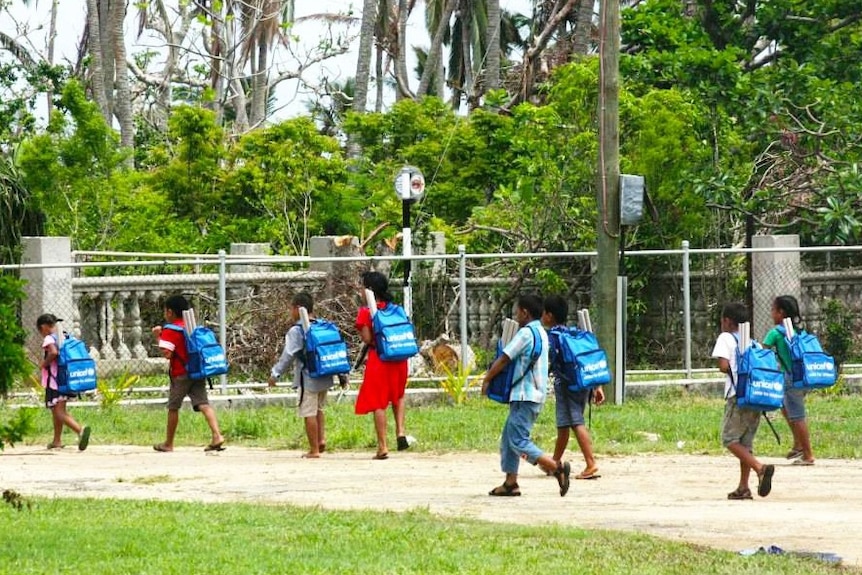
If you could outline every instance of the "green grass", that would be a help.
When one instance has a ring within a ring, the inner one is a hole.
[[[71,573],[486,573],[499,574],[541,570],[546,573],[810,573],[835,573],[836,568],[797,558],[768,556],[744,557],[638,534],[581,530],[556,526],[519,526],[436,518],[425,512],[392,513],[329,511],[281,506],[238,504],[188,504],[147,501],[33,499],[21,511],[0,502],[0,574]],[[594,408],[591,431],[597,452],[602,455],[641,453],[723,453],[718,435],[724,401],[671,388],[658,396]],[[420,439],[416,449],[423,452],[496,451],[506,407],[473,397],[458,407],[441,403],[407,409],[408,431]],[[218,408],[219,421],[231,444],[279,449],[305,449],[303,428],[294,408],[270,406]],[[858,397],[820,394],[808,397],[809,421],[817,457],[859,458],[862,453]],[[164,438],[165,410],[157,408],[72,408],[73,415],[95,428],[92,443],[149,445]],[[354,416],[352,405],[331,403],[328,412],[328,444],[334,450],[374,449],[371,416]],[[201,415],[182,410],[176,445],[204,445],[210,437]],[[790,437],[786,425],[777,413],[773,419],[786,444],[778,446],[764,425],[756,442],[759,455],[783,455]],[[555,436],[553,404],[544,408],[534,432],[538,444],[550,449]],[[41,408],[36,415],[37,433],[25,442],[43,446],[50,438],[50,413]],[[154,475],[133,480],[144,483],[170,483],[170,476]],[[10,417],[10,408],[0,406],[0,422]],[[657,434],[657,441],[649,441],[644,434]]]
[[[645,453],[678,453],[717,454],[726,453],[718,440],[724,400],[673,387],[654,397],[631,400],[621,406],[608,405],[593,407],[591,432],[596,452],[602,455]],[[451,406],[442,400],[437,404],[407,409],[408,432],[420,439],[416,450],[430,452],[474,451],[491,452],[497,451],[500,431],[507,407],[471,396],[463,405]],[[218,418],[230,444],[280,449],[305,449],[304,428],[293,407],[268,406],[259,408],[241,407],[218,407]],[[817,458],[862,458],[862,444],[856,440],[862,433],[858,396],[815,393],[807,401],[812,442]],[[92,444],[129,444],[148,445],[164,439],[165,409],[148,407],[75,408],[73,403],[70,410],[77,419],[93,427]],[[354,416],[352,404],[331,402],[327,410],[327,439],[330,449],[365,450],[374,448],[375,443],[371,416]],[[205,445],[209,440],[208,430],[201,416],[186,408],[181,411],[176,445]],[[755,445],[759,455],[784,455],[791,439],[788,427],[778,412],[770,416],[782,439],[782,445],[778,446],[766,425],[762,424]],[[548,403],[534,428],[534,437],[539,445],[550,450],[556,435],[553,404]],[[27,444],[43,445],[50,441],[50,413],[40,408],[35,419],[37,434],[26,439]],[[0,408],[0,422],[9,417],[8,408]],[[649,441],[651,435],[658,435],[658,441]],[[394,435],[390,417],[390,434]]]
[[[522,526],[437,518],[422,510],[405,513],[354,511],[327,511],[280,506],[101,500],[39,499],[30,500],[31,507],[18,511],[7,505],[0,505],[0,574],[85,573],[91,575],[151,574],[366,573],[487,573],[497,575],[513,573],[691,574],[714,573],[755,574],[836,573],[836,568],[807,559],[763,555],[750,557],[640,535],[549,526]]]

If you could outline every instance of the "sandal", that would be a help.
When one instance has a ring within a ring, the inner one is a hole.
[[[791,465],[796,466],[813,466],[814,464],[814,460],[807,460],[800,457],[800,458],[796,459],[792,461]]]
[[[770,464],[768,465],[764,465],[762,473],[758,475],[758,487],[757,492],[760,497],[767,497],[771,491],[771,482],[775,469],[774,465]]]
[[[224,451],[226,448],[222,445],[224,444],[224,440],[216,443],[212,443],[206,446],[204,449],[205,452],[217,452]]]
[[[158,452],[163,452],[165,453],[172,452],[174,448],[168,447],[163,443],[159,443],[161,444],[157,444],[153,445],[153,449]]]
[[[388,452],[386,453],[379,453],[375,455],[372,459],[375,460],[384,460],[388,459]]]
[[[793,448],[787,453],[786,458],[786,459],[791,460],[797,459],[803,456],[803,450],[795,448]]]
[[[752,493],[749,488],[738,487],[737,489],[731,492],[727,495],[728,500],[749,500],[753,499]]]
[[[521,493],[519,489],[519,485],[517,483],[511,484],[504,483],[488,492],[490,496],[499,496],[508,497],[521,496]]]
[[[566,462],[559,465],[553,475],[557,478],[560,490],[560,496],[565,496],[569,490],[570,484],[571,466],[569,462]]]
[[[59,445],[53,443],[50,443],[45,447],[49,450],[53,450],[62,449],[66,446],[61,444]]]

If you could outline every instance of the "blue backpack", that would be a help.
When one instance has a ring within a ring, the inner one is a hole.
[[[373,318],[373,330],[375,338],[376,350],[381,360],[393,362],[405,360],[417,354],[419,350],[413,327],[403,307],[390,302],[382,309],[378,309]]]
[[[573,327],[557,326],[550,330],[549,335],[551,342],[551,369],[559,378],[565,389],[574,392],[589,390],[610,383],[612,378],[606,352],[599,346],[598,341],[594,333]]]
[[[533,337],[533,346],[530,356],[530,360],[524,372],[515,377],[515,362],[510,361],[489,383],[487,390],[487,397],[490,399],[500,403],[509,403],[512,389],[532,368],[542,353],[542,341],[534,326],[529,326]],[[503,346],[502,341],[498,341],[495,360],[503,354]]]
[[[787,338],[787,334],[783,326],[776,326],[777,330],[783,335],[789,344],[792,361],[792,384],[793,388],[809,389],[826,388],[834,385],[837,380],[837,371],[834,358],[823,351],[821,344],[816,336],[801,329],[795,330],[793,338]]]
[[[751,345],[743,352],[739,351],[737,346],[737,380],[734,385],[736,392],[737,404],[741,407],[764,412],[778,409],[782,407],[784,394],[784,374],[779,366],[777,356],[773,350],[764,348],[759,343],[752,341]]]
[[[175,324],[166,324],[164,328],[180,332],[184,335],[188,359],[185,366],[189,378],[195,380],[207,379],[219,375],[228,373],[228,361],[224,350],[218,341],[214,332],[209,328],[202,326],[196,327],[190,334],[183,328]]]
[[[324,319],[315,319],[310,322],[309,330],[304,333],[305,342],[304,363],[306,368],[312,378],[317,378],[349,373],[351,367],[349,362],[347,345],[342,336],[340,331],[336,325]]]
[[[63,344],[59,347],[57,361],[58,370],[57,377],[58,391],[62,394],[71,395],[96,389],[97,383],[96,362],[91,358],[84,342],[70,335],[66,335]]]

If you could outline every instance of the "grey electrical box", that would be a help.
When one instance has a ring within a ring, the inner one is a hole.
[[[636,225],[642,217],[643,213],[644,195],[645,182],[643,176],[636,175],[620,174],[620,225]]]

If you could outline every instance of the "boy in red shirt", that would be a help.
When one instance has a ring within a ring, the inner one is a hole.
[[[152,447],[158,452],[172,452],[179,419],[179,410],[185,397],[189,396],[194,411],[198,411],[203,414],[212,433],[212,439],[204,451],[220,451],[224,449],[224,436],[221,434],[215,412],[208,402],[206,387],[206,380],[190,380],[186,371],[187,355],[185,337],[182,332],[157,326],[152,329],[152,333],[158,338],[158,345],[163,354],[169,361],[170,392],[167,407],[168,411],[166,440]],[[185,329],[182,312],[189,309],[189,303],[183,296],[175,295],[168,298],[164,304],[164,317],[166,322]]]

